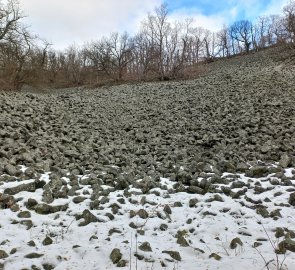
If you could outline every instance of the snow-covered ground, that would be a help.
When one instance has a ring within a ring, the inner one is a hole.
[[[245,194],[236,199],[223,193],[189,194],[185,192],[172,193],[171,188],[176,183],[161,177],[161,188],[152,189],[148,194],[142,194],[141,190],[130,186],[128,190],[117,190],[103,185],[104,190],[112,190],[106,198],[100,197],[100,206],[90,211],[98,220],[85,226],[78,226],[84,219],[77,220],[77,215],[90,208],[92,189],[90,185],[81,185],[75,196],[84,196],[85,200],[78,203],[73,203],[73,197],[55,200],[51,205],[63,205],[68,203],[68,210],[42,216],[33,210],[28,210],[25,204],[30,197],[41,203],[43,190],[39,188],[34,192],[20,192],[13,196],[18,200],[19,211],[13,212],[10,208],[0,210],[0,250],[5,251],[9,256],[0,260],[0,269],[10,270],[27,269],[46,269],[67,270],[83,269],[92,270],[117,269],[110,256],[113,249],[118,248],[122,255],[120,262],[124,269],[164,269],[178,270],[213,269],[258,270],[267,269],[264,259],[268,264],[269,269],[278,269],[276,254],[272,245],[276,246],[285,237],[275,238],[275,228],[283,228],[284,234],[295,230],[295,207],[288,205],[290,186],[281,185],[280,180],[272,175],[262,178],[249,178],[242,174],[237,175],[223,174],[222,178],[227,178],[229,182],[238,181],[244,182],[246,186],[232,190],[234,192],[248,187]],[[295,270],[295,253],[287,251],[286,255],[278,255],[278,259],[284,269]],[[7,188],[34,181],[34,179],[21,182],[15,181],[0,184],[0,195]],[[254,207],[260,200],[267,209],[270,217],[262,217]],[[295,178],[293,169],[285,169],[285,176],[291,180],[294,189]],[[50,179],[50,173],[46,173],[39,178],[48,183]],[[23,211],[30,211],[28,218],[19,218],[19,213]],[[254,190],[255,186],[262,186],[266,191],[259,194]],[[181,258],[169,255],[169,251],[178,252]],[[231,186],[228,184],[216,184],[217,188]],[[271,213],[279,208],[281,217]],[[26,258],[27,255],[33,253],[39,258]],[[23,220],[31,220],[33,226],[28,226]],[[88,177],[79,175],[79,181]],[[240,238],[234,248],[235,238]],[[45,246],[43,241],[47,238],[48,242]],[[141,250],[142,243],[147,249]]]

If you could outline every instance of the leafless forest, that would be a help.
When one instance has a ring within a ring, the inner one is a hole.
[[[82,47],[71,46],[62,51],[54,50],[51,44],[40,37],[32,35],[29,28],[23,23],[24,15],[17,0],[9,0],[6,4],[0,3],[0,89],[9,90],[19,90],[25,85],[51,87],[55,88],[76,86],[80,85],[97,86],[107,83],[144,80],[159,80],[195,78],[204,72],[204,63],[222,57],[231,57],[237,54],[249,53],[282,43],[286,43],[293,47],[295,40],[295,1],[291,1],[284,8],[280,14],[260,17],[253,22],[246,20],[236,21],[232,25],[222,26],[220,31],[213,32],[203,28],[193,26],[193,18],[188,18],[182,21],[170,22],[169,17],[169,7],[165,4],[155,8],[153,13],[147,14],[146,18],[142,21],[140,31],[134,35],[126,33],[112,33],[108,36],[92,42],[86,43]]]

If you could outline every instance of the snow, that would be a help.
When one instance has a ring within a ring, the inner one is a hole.
[[[0,210],[0,248],[8,253],[14,248],[18,251],[5,259],[0,260],[0,264],[4,263],[4,270],[30,269],[33,264],[42,269],[42,265],[48,263],[54,265],[56,270],[70,270],[81,269],[94,270],[117,269],[109,258],[111,251],[115,248],[119,248],[123,255],[123,259],[128,261],[127,266],[120,269],[152,269],[183,270],[208,269],[241,270],[248,269],[255,270],[266,269],[265,264],[259,253],[260,252],[267,262],[277,257],[267,236],[276,243],[280,240],[274,238],[274,231],[277,226],[295,230],[295,222],[294,207],[278,207],[279,204],[288,202],[288,187],[277,185],[271,190],[258,194],[254,194],[252,189],[248,189],[246,195],[255,200],[269,198],[271,202],[264,202],[270,211],[280,208],[282,217],[276,220],[258,215],[255,210],[241,205],[241,199],[233,199],[223,194],[219,194],[224,201],[205,202],[215,194],[208,193],[204,195],[181,193],[170,194],[165,190],[159,188],[151,190],[151,194],[140,194],[141,190],[130,187],[129,191],[137,191],[128,198],[124,197],[123,191],[114,191],[109,194],[109,202],[103,205],[103,210],[89,210],[103,222],[91,223],[83,227],[77,225],[81,222],[75,219],[75,214],[81,214],[85,209],[89,209],[91,190],[91,186],[84,186],[78,193],[88,190],[90,195],[82,195],[88,198],[79,204],[73,203],[72,198],[55,200],[51,205],[57,205],[69,203],[68,211],[47,215],[40,215],[31,210],[31,219],[34,225],[31,229],[27,230],[25,225],[17,224],[11,224],[12,220],[20,221],[16,213],[8,209]],[[15,195],[21,210],[27,210],[24,204],[29,197],[41,202],[43,190],[39,189],[34,193],[22,192]],[[252,179],[240,174],[238,180],[248,183],[252,181],[260,183],[262,187],[271,187],[269,181],[274,175],[258,179]],[[284,269],[295,270],[295,254],[288,252],[284,262]],[[189,243],[190,247],[181,247],[176,241],[177,232],[185,230],[185,238]],[[130,218],[130,210],[136,211],[144,208],[149,214],[149,219],[142,219],[138,216]],[[119,213],[114,215],[114,220],[110,220],[105,214],[111,212],[111,206],[114,202],[120,205]],[[161,252],[165,250],[179,251],[182,258],[180,262],[175,261],[167,254]],[[0,194],[6,189],[23,183],[28,183],[33,180],[19,182],[3,183],[0,187]],[[230,249],[230,241],[237,236],[243,241],[243,246],[235,249]],[[152,248],[152,252],[144,252],[138,249],[139,245],[145,241],[149,242]],[[170,190],[175,182],[161,178],[160,184]],[[35,259],[27,259],[23,256],[33,252],[45,255]],[[41,243],[47,235],[53,239],[53,244],[45,246]],[[139,229],[144,231],[144,235],[139,234],[128,225],[132,222],[137,225]],[[266,240],[257,250],[252,247],[254,242],[260,239]],[[195,207],[189,208],[189,200],[195,198],[199,201]],[[212,253],[216,253],[222,257],[220,261],[208,257]],[[169,205],[172,210],[172,215],[167,215],[164,211],[165,205]],[[294,177],[291,169],[285,169],[285,175],[290,178]],[[136,251],[146,259],[138,260],[133,256]],[[161,224],[166,224],[168,228],[165,232],[159,229]],[[40,177],[48,183],[49,172]],[[122,232],[110,234],[110,230],[115,228]],[[32,239],[37,246],[32,247],[27,244]],[[174,202],[181,202],[183,207],[175,207]],[[119,197],[125,199],[125,204],[118,203]],[[144,195],[149,203],[141,204]],[[283,192],[281,196],[274,196],[277,191]],[[276,269],[275,265],[270,264],[269,269]],[[280,262],[284,259],[284,255],[279,255]],[[251,206],[252,204],[244,200],[245,205]],[[114,189],[109,186],[103,186],[104,189]],[[160,196],[154,195],[153,191],[159,192]],[[165,263],[166,267],[161,267],[161,262]],[[229,173],[221,177],[230,177]],[[204,215],[207,211],[212,214]]]

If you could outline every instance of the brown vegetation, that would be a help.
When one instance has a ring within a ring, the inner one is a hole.
[[[270,46],[281,43],[295,44],[295,0],[291,1],[285,6],[281,15],[262,16],[253,23],[247,20],[238,21],[229,26],[225,26],[217,33],[198,27],[193,27],[191,18],[181,22],[171,23],[168,19],[168,7],[164,4],[157,8],[143,21],[140,31],[132,37],[127,33],[113,33],[102,39],[86,44],[82,47],[71,46],[63,51],[54,51],[46,41],[42,46],[38,37],[32,36],[22,22],[24,16],[21,11],[17,0],[9,0],[6,4],[0,3],[0,89],[11,90],[20,90],[23,85],[54,87],[66,87],[83,85],[96,86],[108,83],[119,83],[123,81],[185,79],[199,76],[206,72],[206,67],[202,64],[220,57],[228,57],[242,53],[248,53],[253,50],[257,51]]]

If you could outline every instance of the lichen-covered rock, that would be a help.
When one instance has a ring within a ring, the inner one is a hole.
[[[146,210],[142,209],[140,209],[137,213],[138,216],[143,219],[147,219],[149,216],[148,212]]]
[[[189,200],[189,206],[190,208],[195,207],[198,202],[198,199],[194,198],[193,198]]]
[[[4,259],[8,257],[9,256],[4,250],[0,249],[0,259]]]
[[[233,239],[232,240],[230,243],[230,247],[231,249],[235,249],[239,246],[243,246],[243,243],[241,239],[237,237]]]
[[[281,157],[280,162],[279,160],[279,165],[283,168],[287,168],[291,163],[291,158],[288,154],[284,153]]]
[[[144,243],[140,244],[138,248],[143,251],[146,252],[152,252],[152,249],[149,242],[142,242]]]
[[[164,250],[166,251],[162,251],[162,253],[166,253],[166,254],[170,255],[171,258],[175,260],[180,261],[182,260],[180,253],[178,251]]]
[[[54,242],[53,241],[48,235],[42,242],[42,244],[45,246],[50,245]]]
[[[10,164],[7,164],[4,169],[4,172],[11,176],[16,176],[18,171],[17,168]]]
[[[275,237],[278,238],[283,237],[285,234],[285,232],[283,228],[279,227],[277,227],[275,233]]]
[[[287,250],[295,253],[295,241],[289,238],[286,238],[286,239],[280,242],[278,246],[277,253],[285,253]]]
[[[290,205],[295,206],[295,192],[294,192],[290,194],[289,199],[288,201]]]
[[[82,214],[77,217],[77,219],[79,219],[83,218],[85,220],[83,221],[78,224],[80,226],[85,226],[89,224],[89,223],[98,222],[98,218],[94,215],[87,209],[85,209]]]
[[[25,258],[30,259],[34,259],[39,258],[45,255],[43,254],[38,253],[32,252],[34,253],[30,253],[26,255],[25,254]]]
[[[114,248],[116,249],[113,249],[110,255],[110,258],[113,263],[113,264],[117,264],[122,258],[122,254],[120,250],[118,248]]]
[[[66,211],[68,207],[68,204],[63,205],[59,205],[53,206],[43,203],[41,203],[34,206],[34,210],[39,214],[46,215],[54,213],[61,211]]]
[[[246,176],[257,178],[263,177],[268,175],[269,172],[267,167],[263,166],[253,166],[250,170],[246,172]]]
[[[0,192],[0,209],[4,209],[11,208],[16,202],[14,197],[10,195],[5,194],[1,194]]]
[[[25,191],[30,192],[34,192],[36,190],[36,186],[35,182],[30,182],[32,183],[25,184],[21,184],[15,187],[10,188],[6,188],[4,191],[5,194],[14,195],[20,192]]]
[[[211,253],[209,256],[209,258],[213,258],[218,261],[221,260],[222,257],[216,253]]]
[[[28,211],[23,211],[19,212],[17,216],[20,218],[30,218],[31,217],[31,213]]]

